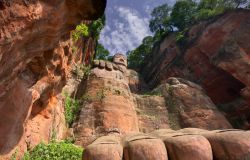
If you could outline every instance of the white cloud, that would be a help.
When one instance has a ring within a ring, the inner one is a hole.
[[[116,15],[120,18],[118,19],[112,20],[111,24],[108,24],[103,31],[101,37],[100,41],[104,46],[110,50],[111,54],[115,54],[117,52],[121,52],[125,54],[128,50],[131,50],[137,47],[141,42],[144,37],[151,34],[148,27],[148,23],[149,19],[142,16],[137,12],[131,8],[119,6],[119,7],[115,6],[113,14],[118,14]],[[112,27],[110,26],[108,25],[112,25]]]

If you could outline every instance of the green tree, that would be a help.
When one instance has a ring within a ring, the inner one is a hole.
[[[129,65],[128,63],[129,68],[138,69],[139,69],[140,65],[142,64],[144,59],[152,50],[154,42],[154,38],[152,36],[148,36],[146,37],[142,40],[142,44],[134,50],[130,51],[127,53],[128,57],[128,59]]]
[[[199,4],[198,5],[198,9],[196,15],[196,20],[202,20],[207,19],[216,15],[223,13],[226,9],[231,8],[232,4],[228,1],[222,0],[201,0]]]
[[[97,39],[98,41],[101,32],[105,25],[106,19],[105,15],[102,16],[102,17],[92,22],[89,28],[90,32],[90,36],[91,36]]]
[[[98,43],[96,48],[96,52],[95,59],[108,60],[110,53],[106,48],[105,50],[105,48],[102,44]]]
[[[194,20],[196,11],[197,11],[197,4],[192,0],[179,0],[181,1],[177,1],[173,8],[171,15],[171,20],[174,26],[178,28],[179,30],[183,30],[187,27],[191,25]]]
[[[152,18],[149,25],[151,31],[155,33],[153,37],[147,37],[143,40],[142,44],[132,51],[128,52],[128,60],[130,68],[140,68],[143,63],[145,57],[151,53],[154,43],[160,40],[162,37],[171,32],[176,32],[176,39],[179,45],[185,46],[185,37],[186,33],[192,25],[200,21],[201,20],[205,20],[220,14],[228,10],[242,6],[246,6],[247,0],[178,0],[175,4],[172,9],[166,4],[157,7],[153,10],[151,14]],[[248,6],[250,9],[250,4]]]
[[[171,8],[166,4],[160,6],[155,8],[152,12],[151,14],[152,18],[149,25],[151,32],[160,32],[173,31],[173,27],[171,25],[170,20],[170,16]]]

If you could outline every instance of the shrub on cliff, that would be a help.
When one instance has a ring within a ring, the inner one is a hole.
[[[52,142],[48,144],[42,143],[41,143],[35,147],[29,152],[25,153],[24,158],[23,156],[22,160],[81,160],[82,158],[83,148],[76,146],[76,145],[64,142]]]
[[[72,98],[66,93],[65,96],[65,119],[68,125],[68,126],[72,126],[71,125],[76,118],[77,116],[78,111],[79,113],[79,101]]]
[[[82,36],[88,36],[89,34],[89,29],[87,25],[82,23],[78,25],[77,24],[76,28],[72,33],[72,37],[74,41],[76,41]]]
[[[89,27],[90,32],[90,36],[95,38],[97,41],[99,38],[99,36],[101,32],[105,25],[106,18],[104,14],[102,17],[92,22]]]

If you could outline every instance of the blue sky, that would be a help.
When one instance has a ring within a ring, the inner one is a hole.
[[[112,55],[118,52],[126,54],[124,53],[135,48],[139,45],[144,37],[153,34],[149,30],[148,26],[150,18],[150,14],[154,7],[158,6],[164,3],[171,5],[176,1],[174,0],[108,0],[108,4],[106,10],[106,25],[101,34],[99,42],[105,46],[109,50]]]

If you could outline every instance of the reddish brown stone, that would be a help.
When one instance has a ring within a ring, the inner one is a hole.
[[[223,130],[219,131],[216,131],[211,133],[207,133],[203,134],[208,140],[213,150],[213,154],[214,158],[220,160],[220,159],[233,160],[248,160],[250,157],[250,132],[233,130]]]
[[[105,136],[107,137],[102,137],[94,141],[92,144],[85,148],[84,152],[83,153],[83,160],[122,160],[123,154],[123,148],[121,144],[120,139],[119,137],[111,136]]]
[[[175,40],[175,35],[171,34],[165,37],[160,44],[155,46],[154,52],[147,57],[142,70],[146,82],[153,88],[158,85],[166,82],[169,77],[180,77],[198,83],[205,89],[206,93],[212,100],[215,104],[220,106],[223,111],[226,112],[226,116],[235,127],[240,128],[249,129],[250,120],[250,95],[249,88],[250,84],[249,67],[249,57],[250,49],[249,45],[250,37],[249,29],[250,19],[249,20],[250,10],[239,10],[231,11],[216,17],[212,23],[209,21],[204,21],[191,27],[186,37],[186,49],[182,50],[182,54]],[[201,115],[204,113],[196,113]]]
[[[179,78],[169,78],[166,84],[162,85],[155,89],[155,92],[160,92],[164,95],[168,111],[169,124],[172,129],[179,129],[189,127],[207,129],[220,129],[222,128],[227,129],[232,127],[225,117],[222,114],[213,103],[210,98],[206,95],[203,89],[198,85],[186,80]]]
[[[212,160],[213,158],[212,150],[210,145],[207,139],[202,136],[198,135],[176,135],[169,137],[165,137],[164,142],[167,148],[169,156],[170,159],[179,160],[191,160],[189,159],[196,160]]]
[[[138,135],[126,137],[126,146],[124,150],[124,156],[125,160],[168,160],[167,150],[166,149],[163,142],[159,139],[145,135],[139,134]]]
[[[64,138],[65,123],[63,103],[61,92],[66,83],[74,64],[84,61],[88,63],[89,55],[93,55],[91,41],[88,37],[82,41],[89,42],[82,44],[78,43],[74,44],[74,55],[73,52],[72,44],[70,33],[71,30],[84,19],[95,19],[103,13],[106,2],[105,0],[91,1],[80,1],[82,0],[72,1],[69,5],[68,1],[40,1],[36,0],[30,1],[21,1],[17,0],[9,1],[4,0],[0,2],[0,129],[0,151],[1,159],[10,159],[8,157],[17,150],[21,154],[28,148],[32,148],[42,140],[47,141],[52,137],[52,132],[56,132],[59,139]],[[83,45],[87,49],[83,55],[82,51]]]

